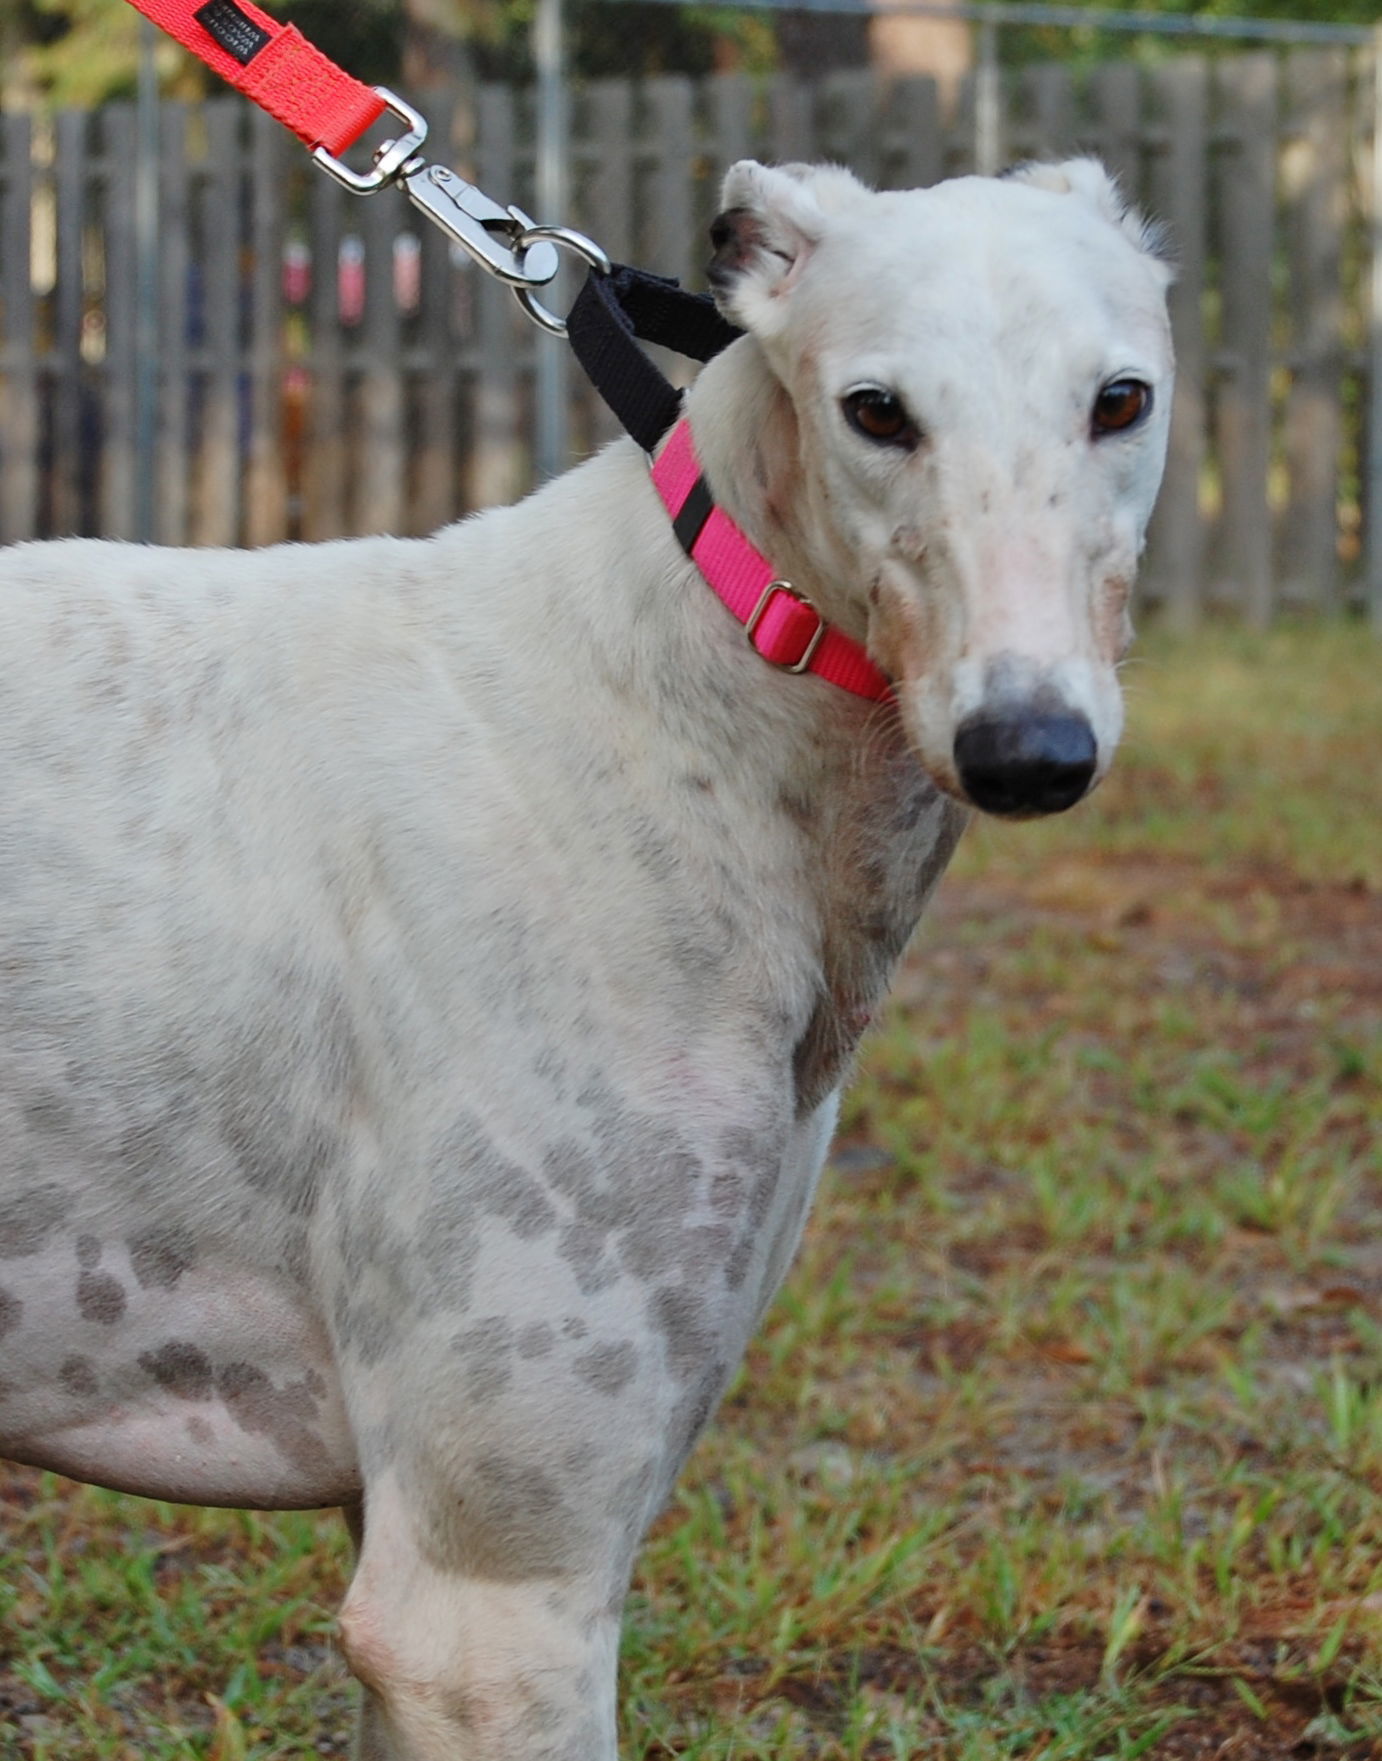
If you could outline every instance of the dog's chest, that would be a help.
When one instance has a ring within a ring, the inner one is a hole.
[[[860,766],[856,791],[836,797],[834,816],[819,846],[817,891],[820,929],[813,1004],[808,1021],[793,1047],[793,1072],[799,1116],[807,1114],[844,1080],[851,1059],[885,994],[897,962],[968,821],[965,811],[939,793],[904,750]]]

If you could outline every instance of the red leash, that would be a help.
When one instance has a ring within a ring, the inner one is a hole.
[[[559,266],[558,247],[573,250],[591,264],[608,269],[608,258],[587,240],[565,228],[539,227],[516,206],[503,207],[453,172],[422,159],[428,130],[424,118],[386,88],[365,86],[310,43],[295,26],[282,24],[249,0],[129,0],[132,5],[234,87],[280,121],[312,150],[314,161],[353,193],[369,194],[395,184],[489,272],[512,287],[531,316],[544,327],[564,334],[564,325],[539,305],[534,292],[552,280]],[[401,138],[381,143],[368,172],[355,172],[340,156],[387,111],[406,126]]]
[[[282,24],[247,0],[209,0],[203,5],[190,0],[130,0],[131,4],[198,57],[235,88],[267,110],[312,149],[323,149],[333,157],[343,152],[385,111],[386,103],[376,91],[352,77],[312,45],[294,26]]]

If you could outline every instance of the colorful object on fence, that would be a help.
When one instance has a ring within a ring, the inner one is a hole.
[[[395,184],[492,275],[511,286],[528,315],[546,330],[564,335],[564,322],[546,310],[534,294],[557,275],[560,249],[572,250],[588,264],[608,271],[608,259],[598,245],[565,227],[538,226],[516,206],[503,207],[447,168],[427,163],[420,153],[428,135],[426,119],[385,87],[367,88],[307,42],[294,27],[280,24],[247,0],[130,0],[131,4],[309,145],[315,163],[354,194],[370,194]],[[368,172],[355,172],[340,156],[386,110],[405,125],[402,136],[379,144]]]
[[[235,88],[256,102],[296,134],[309,147],[337,156],[356,141],[387,107],[379,94],[344,71],[308,41],[294,26],[281,24],[248,0],[210,0],[198,6],[193,0],[129,0],[133,6],[198,57]]]

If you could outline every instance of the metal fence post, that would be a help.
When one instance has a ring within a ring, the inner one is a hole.
[[[1370,165],[1369,214],[1370,278],[1368,332],[1369,393],[1368,404],[1366,511],[1366,602],[1373,628],[1382,635],[1382,25],[1374,30],[1372,48],[1372,135]]]
[[[135,243],[136,307],[134,321],[135,383],[135,481],[134,536],[141,543],[152,543],[156,537],[155,489],[157,477],[159,380],[159,149],[160,141],[159,86],[156,62],[157,29],[147,18],[140,21],[133,204]]]
[[[569,183],[567,168],[569,146],[563,9],[563,0],[538,0],[533,27],[533,45],[537,76],[536,105],[536,219],[543,224],[566,224]],[[540,483],[566,469],[569,453],[567,347],[563,340],[541,331],[535,337],[535,476]]]
[[[978,26],[979,54],[975,77],[975,170],[981,175],[994,176],[1001,167],[1001,98],[997,24],[993,17],[983,16]]]

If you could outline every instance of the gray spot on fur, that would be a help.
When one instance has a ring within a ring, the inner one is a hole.
[[[465,1358],[465,1388],[467,1396],[477,1404],[485,1404],[498,1396],[510,1382],[513,1372],[511,1359],[513,1352],[512,1325],[507,1317],[495,1314],[453,1338],[452,1347]]]
[[[526,1360],[539,1359],[546,1356],[554,1349],[556,1338],[553,1328],[546,1322],[537,1322],[524,1327],[517,1336],[516,1347],[519,1357]]]
[[[258,1192],[276,1199],[291,1213],[305,1217],[313,1212],[324,1175],[342,1157],[345,1141],[337,1122],[357,1080],[359,1055],[348,1005],[329,977],[285,956],[263,962],[260,988],[266,1002],[251,1027],[239,1033],[225,1057],[226,1077],[220,1096],[220,1132],[236,1160],[240,1177]]]
[[[716,1174],[711,1182],[710,1197],[711,1209],[721,1218],[734,1219],[740,1215],[744,1204],[745,1184],[741,1175],[733,1171],[725,1170]]]
[[[674,1473],[679,1470],[713,1413],[729,1377],[730,1366],[717,1360],[704,1371],[697,1384],[678,1404],[673,1413],[669,1427],[669,1463]]]
[[[132,1268],[137,1281],[144,1288],[173,1289],[185,1271],[196,1263],[197,1253],[195,1238],[190,1230],[181,1225],[151,1227],[130,1239],[129,1250]]]
[[[650,1303],[653,1321],[665,1339],[669,1367],[678,1380],[686,1380],[701,1372],[714,1347],[714,1334],[705,1322],[705,1303],[694,1291],[674,1286],[665,1286],[656,1291]]]
[[[778,794],[778,805],[783,814],[801,829],[808,831],[815,827],[818,817],[816,804],[808,794],[784,787]]]
[[[637,1350],[630,1341],[614,1341],[595,1346],[575,1359],[573,1368],[580,1378],[601,1393],[612,1395],[619,1393],[633,1377],[637,1364]]]
[[[86,1320],[103,1325],[113,1325],[121,1319],[127,1306],[126,1292],[119,1280],[107,1273],[83,1270],[78,1280],[76,1297],[78,1310]]]
[[[71,1210],[74,1200],[60,1187],[51,1183],[26,1189],[0,1205],[0,1259],[27,1257],[40,1251]]]
[[[70,1356],[64,1360],[59,1370],[58,1379],[64,1390],[76,1398],[91,1398],[98,1392],[99,1384],[96,1372],[90,1360],[81,1356]]]
[[[76,1253],[79,1266],[85,1269],[94,1268],[100,1261],[102,1249],[99,1239],[92,1234],[83,1234],[76,1240]]]
[[[689,1250],[684,1219],[700,1203],[704,1166],[683,1137],[660,1119],[628,1109],[614,1090],[598,1077],[587,1083],[578,1100],[590,1116],[590,1147],[569,1139],[551,1147],[544,1156],[543,1172],[553,1191],[569,1202],[575,1214],[562,1229],[557,1249],[574,1271],[579,1289],[588,1294],[608,1287],[619,1276],[610,1254],[617,1254],[620,1267],[645,1282],[685,1264]]]
[[[332,1321],[340,1346],[369,1368],[378,1363],[399,1343],[409,1318],[442,1306],[453,1312],[463,1310],[469,1299],[469,1280],[479,1246],[452,1194],[443,1194],[426,1210],[416,1237],[405,1236],[387,1217],[388,1193],[380,1181],[368,1186],[341,1227],[338,1238],[342,1274],[332,1299]]]
[[[550,1471],[523,1457],[493,1452],[460,1469],[449,1457],[424,1459],[409,1470],[410,1486],[424,1516],[421,1534],[429,1555],[441,1569],[505,1583],[563,1576],[587,1556],[591,1539],[581,1520],[586,1504],[568,1505]]]
[[[336,1333],[343,1347],[365,1367],[373,1367],[382,1361],[396,1345],[400,1336],[398,1317],[382,1304],[358,1298],[343,1288],[339,1291],[333,1304],[332,1317]]]
[[[544,1154],[542,1168],[545,1179],[555,1191],[575,1201],[579,1209],[588,1209],[598,1203],[599,1179],[595,1160],[581,1144],[568,1139],[551,1147]],[[581,1104],[587,1104],[587,1093],[579,1097]]]
[[[0,1339],[18,1326],[23,1312],[23,1305],[21,1300],[5,1290],[0,1289]]]
[[[173,1340],[167,1342],[156,1351],[141,1354],[137,1360],[140,1367],[163,1389],[177,1398],[195,1401],[209,1400],[213,1392],[213,1368],[211,1362],[200,1349],[188,1342]]]
[[[571,1267],[579,1290],[586,1295],[597,1293],[615,1283],[619,1276],[618,1270],[608,1259],[605,1252],[609,1230],[593,1223],[577,1221],[564,1226],[558,1241],[558,1253]]]
[[[502,1153],[476,1115],[467,1112],[462,1114],[438,1144],[433,1158],[443,1178],[454,1178],[454,1170],[463,1170],[468,1203],[508,1223],[520,1240],[536,1239],[556,1224],[556,1213],[541,1182],[532,1173]]]
[[[615,1487],[606,1505],[607,1514],[617,1519],[624,1518],[633,1532],[640,1533],[652,1514],[652,1505],[665,1484],[665,1474],[660,1457],[650,1456],[636,1469],[622,1476]]]
[[[723,1135],[721,1147],[725,1158],[748,1183],[747,1221],[754,1236],[759,1233],[771,1209],[781,1171],[781,1148],[776,1133],[736,1126],[728,1129]]]
[[[727,1285],[732,1290],[741,1289],[753,1260],[757,1244],[756,1239],[750,1235],[743,1235],[729,1257],[725,1271]]]
[[[425,1276],[426,1306],[452,1313],[464,1312],[471,1300],[474,1272],[479,1259],[481,1242],[472,1207],[460,1193],[447,1190],[435,1198],[424,1211],[414,1244],[415,1264]],[[405,1277],[409,1275],[406,1263],[401,1269]]]
[[[964,810],[943,798],[909,753],[890,765],[886,812],[867,842],[838,851],[815,1009],[792,1054],[798,1118],[810,1114],[843,1080],[862,1033],[885,990],[894,967],[968,820]]]
[[[321,1441],[310,1425],[317,1413],[317,1402],[303,1381],[278,1389],[268,1376],[254,1365],[238,1361],[224,1366],[216,1373],[215,1387],[233,1421],[248,1434],[268,1436],[284,1457],[298,1467],[311,1471],[320,1467]]]
[[[572,1519],[556,1482],[540,1469],[519,1459],[493,1455],[483,1458],[475,1469],[472,1514],[478,1517],[487,1546],[503,1550],[511,1560],[510,1575],[514,1566],[524,1565],[523,1575],[555,1573],[570,1556],[570,1530]]]

